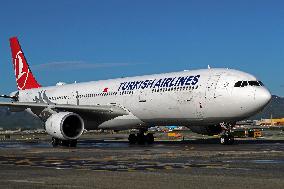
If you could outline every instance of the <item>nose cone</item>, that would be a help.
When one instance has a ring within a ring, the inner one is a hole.
[[[260,107],[263,108],[269,103],[271,99],[271,95],[269,91],[265,88],[261,88],[263,89],[256,91],[255,97],[257,102],[258,104],[259,102]]]

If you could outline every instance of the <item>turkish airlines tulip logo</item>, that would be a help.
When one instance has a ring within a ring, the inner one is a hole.
[[[29,73],[30,72],[28,67],[26,63],[24,63],[24,56],[22,52],[23,51],[19,51],[16,55],[14,60],[14,64],[15,72],[16,79],[18,86],[19,89],[23,89],[25,87],[27,79],[28,79]]]

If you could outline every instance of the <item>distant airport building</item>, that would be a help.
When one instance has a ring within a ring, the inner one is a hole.
[[[284,118],[280,118],[276,119],[272,118],[274,119],[261,119],[260,124],[260,125],[264,125],[279,126],[284,126]]]
[[[238,121],[236,124],[236,126],[251,126],[255,124],[253,120],[244,120],[242,121]]]

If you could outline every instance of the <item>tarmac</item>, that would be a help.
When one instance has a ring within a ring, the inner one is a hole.
[[[258,139],[237,139],[235,145],[220,145],[218,139],[214,138],[179,141],[159,141],[152,145],[130,145],[124,140],[117,140],[113,139],[105,140],[101,137],[96,139],[84,138],[78,142],[78,148],[68,148],[64,147],[52,148],[47,140],[8,140],[0,142],[0,188],[96,188],[113,188],[117,189],[138,188],[161,188],[166,189],[189,188],[260,188],[284,188],[284,140]]]

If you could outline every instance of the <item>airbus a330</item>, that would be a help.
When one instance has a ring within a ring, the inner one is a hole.
[[[40,118],[44,123],[46,132],[52,136],[52,146],[61,145],[75,147],[77,143],[77,139],[82,135],[84,130],[93,130],[100,129],[119,130],[136,129],[140,131],[136,134],[130,134],[128,139],[131,144],[154,143],[154,137],[152,133],[145,134],[148,128],[155,126],[166,126],[170,125],[185,126],[194,132],[206,135],[220,134],[220,143],[225,144],[232,144],[234,140],[231,130],[235,123],[255,114],[264,108],[271,99],[271,95],[267,88],[255,76],[238,70],[218,68],[205,69],[131,77],[60,85],[44,87],[37,82],[29,67],[17,38],[13,36],[10,40],[12,55],[12,61],[14,68],[18,90],[2,97],[11,99],[11,102],[0,102],[0,106],[7,106],[12,111],[26,111]]]

